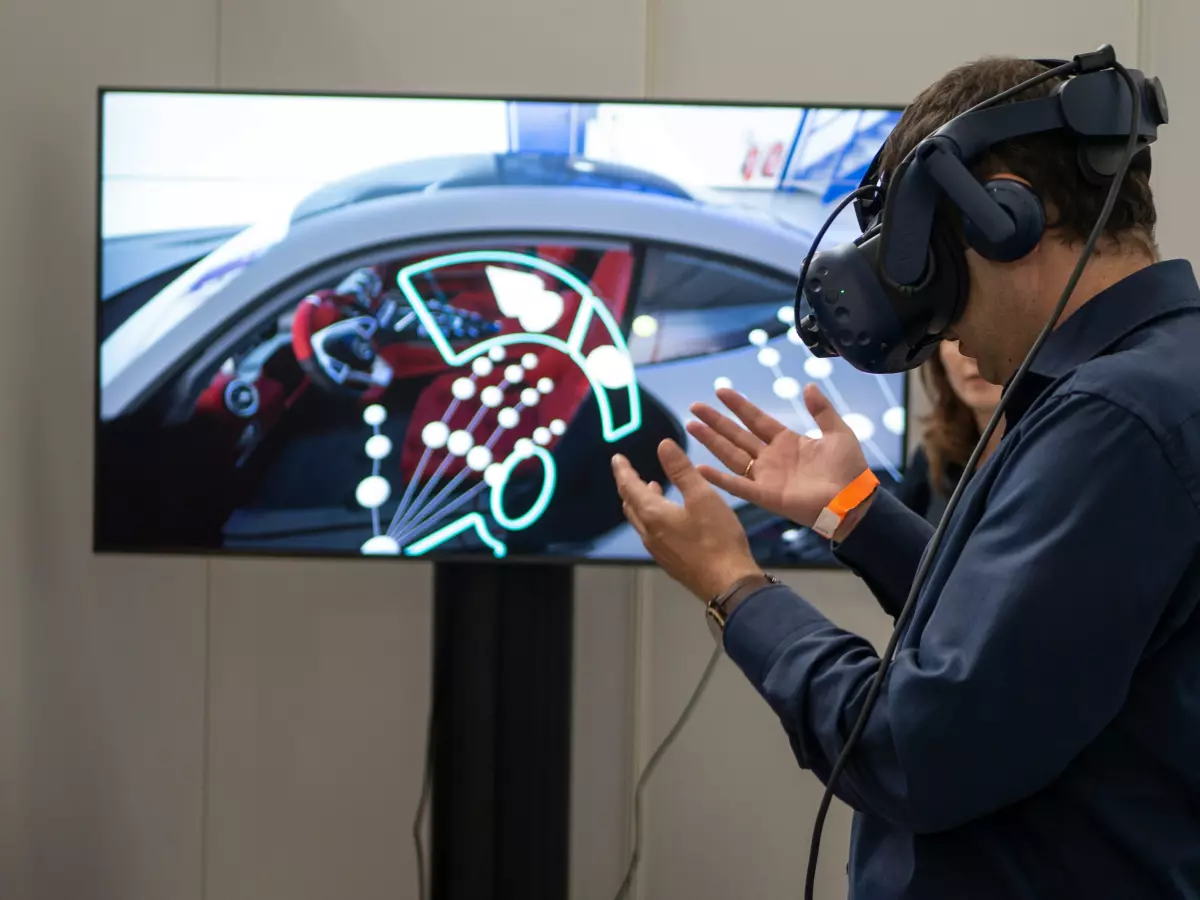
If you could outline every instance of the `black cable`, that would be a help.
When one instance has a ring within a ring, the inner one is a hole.
[[[412,832],[415,846],[418,876],[418,900],[426,900],[428,895],[427,872],[427,860],[422,833],[425,815],[432,789],[433,761],[435,737],[435,704],[432,695],[427,720],[427,730],[421,794],[414,819]]]
[[[840,201],[834,211],[827,219],[815,236],[809,252],[803,261],[796,288],[795,300],[796,328],[800,326],[800,307],[804,297],[804,287],[811,261],[826,233],[847,206],[860,197],[879,192],[881,187],[874,185],[861,185]]]
[[[1111,67],[1121,75],[1130,91],[1131,103],[1130,128],[1124,155],[1109,190],[1105,203],[1055,309],[1005,390],[987,426],[972,453],[923,555],[910,590],[871,684],[862,709],[828,778],[814,827],[805,884],[804,900],[813,900],[818,856],[823,827],[834,792],[834,787],[865,727],[892,661],[896,648],[910,617],[951,518],[981,457],[1006,409],[1010,398],[1058,322],[1108,222],[1129,166],[1137,150],[1140,102],[1136,85],[1125,67],[1114,61]],[[973,111],[993,105],[1062,71],[1066,66],[1060,66],[969,110]]]
[[[682,731],[695,709],[709,682],[722,653],[722,648],[719,644],[711,656],[693,693],[676,723],[652,755],[638,781],[634,795],[634,846],[625,876],[613,900],[623,900],[632,886],[634,876],[640,863],[642,839],[642,799],[644,791],[655,768],[667,750]]]

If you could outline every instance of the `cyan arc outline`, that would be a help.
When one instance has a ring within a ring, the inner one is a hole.
[[[598,316],[616,348],[629,359],[629,350],[618,324],[606,306],[585,283],[564,268],[536,257],[509,251],[488,251],[468,251],[438,256],[403,268],[397,273],[396,282],[443,359],[451,366],[463,366],[495,348],[516,344],[536,344],[559,350],[568,356],[586,377],[596,397],[605,440],[612,443],[638,430],[642,421],[637,381],[635,376],[626,388],[629,402],[629,423],[615,427],[612,405],[606,393],[609,389],[592,378],[581,350],[592,316]],[[439,328],[425,301],[413,284],[413,278],[435,269],[460,264],[488,262],[507,263],[537,269],[563,282],[581,297],[580,309],[567,341],[538,333],[521,333],[502,335],[479,342],[457,353]],[[537,445],[528,450],[514,450],[503,463],[503,478],[491,488],[490,509],[495,520],[509,530],[527,529],[545,513],[558,481],[553,455]],[[545,473],[542,489],[530,509],[515,519],[507,516],[502,507],[503,492],[515,467],[525,460],[536,456],[543,464]],[[506,556],[507,546],[491,534],[486,521],[479,512],[471,512],[409,545],[404,551],[409,556],[424,555],[452,538],[473,529],[482,542],[491,548],[496,558]]]
[[[496,559],[504,557],[508,551],[506,545],[492,535],[483,516],[477,512],[471,512],[449,524],[410,544],[404,551],[406,555],[413,556],[423,555],[462,533],[473,528],[482,542],[491,548]]]

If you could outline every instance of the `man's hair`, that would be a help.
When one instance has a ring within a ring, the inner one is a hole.
[[[1000,142],[971,167],[979,178],[1005,173],[1026,179],[1047,207],[1047,229],[1056,229],[1060,238],[1070,244],[1083,244],[1096,224],[1110,188],[1088,182],[1078,164],[1078,143],[1062,132],[1053,132]],[[908,107],[885,143],[881,158],[881,170],[889,176],[919,142],[960,113],[1046,70],[1038,62],[1008,57],[987,58],[957,67],[920,93]],[[1149,151],[1136,155],[1126,175],[1103,236],[1120,244],[1132,244],[1157,257],[1155,237],[1156,213],[1149,181]],[[1063,79],[1050,79],[1006,102],[1017,102],[1049,95]],[[956,215],[950,224],[958,231],[960,220]]]

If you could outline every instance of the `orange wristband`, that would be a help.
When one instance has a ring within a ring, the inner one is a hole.
[[[813,530],[824,538],[831,539],[846,516],[870,497],[879,486],[879,481],[871,470],[867,469],[836,495],[822,511],[813,526]]]

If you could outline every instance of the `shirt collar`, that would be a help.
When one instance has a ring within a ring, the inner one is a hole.
[[[1200,289],[1190,262],[1183,260],[1172,260],[1153,264],[1130,275],[1096,295],[1064,321],[1050,334],[1026,375],[1009,400],[1006,411],[1007,428],[1011,428],[1049,384],[1086,362],[1102,355],[1127,336],[1158,319],[1191,309],[1200,311]]]

